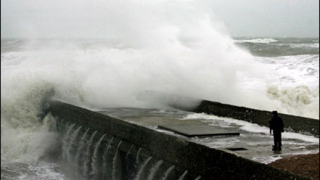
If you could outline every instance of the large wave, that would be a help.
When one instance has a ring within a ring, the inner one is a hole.
[[[52,89],[56,92],[54,98],[74,104],[91,108],[118,107],[167,107],[171,100],[170,98],[163,99],[156,93],[155,98],[141,98],[147,91],[149,97],[151,92],[161,92],[200,99],[205,99],[255,108],[272,110],[278,103],[267,95],[267,84],[273,80],[261,64],[256,62],[253,56],[246,51],[238,48],[231,37],[227,33],[222,22],[215,19],[211,10],[197,2],[160,1],[156,3],[147,1],[106,1],[104,5],[105,9],[97,9],[98,13],[108,12],[108,16],[103,22],[108,23],[114,30],[113,34],[115,38],[111,40],[50,40],[8,41],[7,48],[1,55],[1,150],[7,159],[27,155],[21,159],[39,158],[50,146],[55,140],[55,135],[49,132],[50,123],[40,124],[37,117],[39,111],[41,100],[46,92]]]
[[[49,115],[40,123],[39,119],[37,116],[41,110],[41,100],[46,94],[46,87],[42,84],[37,84],[43,87],[43,89],[35,84],[26,84],[22,85],[16,84],[10,87],[10,88],[14,87],[19,89],[19,94],[15,88],[8,92],[6,88],[2,86],[1,97],[1,159],[5,161],[27,162],[34,163],[46,153],[52,152],[58,146],[57,139],[58,135],[54,131],[54,121],[53,117]],[[11,83],[17,83],[16,81]]]
[[[310,88],[304,85],[299,86],[295,87],[280,88],[276,86],[270,86],[268,89],[267,93],[268,97],[278,103],[276,107],[274,108],[280,109],[284,113],[297,115],[316,118],[319,117],[319,86],[314,89],[310,89]]]
[[[260,72],[254,66],[253,58],[249,53],[239,49],[234,43],[231,37],[226,33],[222,23],[214,19],[211,10],[197,2],[175,2],[163,1],[155,3],[140,1],[120,1],[116,3],[109,1],[105,7],[115,20],[106,19],[115,30],[114,34],[118,41],[118,46],[106,46],[98,40],[91,44],[84,44],[78,41],[52,41],[48,44],[41,41],[30,42],[20,49],[28,50],[18,59],[25,59],[17,65],[12,62],[7,65],[23,71],[28,71],[28,75],[40,77],[45,81],[53,83],[60,99],[96,107],[121,106],[154,106],[161,105],[157,102],[142,102],[137,99],[137,95],[141,95],[144,91],[157,91],[194,97],[222,101],[230,103],[240,104],[247,101],[243,98],[245,94],[238,86],[237,74],[241,73],[255,77]]]

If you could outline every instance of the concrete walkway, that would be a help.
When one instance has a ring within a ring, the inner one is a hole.
[[[127,108],[116,108],[114,109],[108,109],[98,112],[104,114],[121,119],[132,123],[137,124],[165,133],[174,135],[189,141],[198,143],[209,147],[223,150],[251,160],[263,163],[268,163],[286,156],[319,152],[319,139],[312,136],[308,136],[296,133],[287,132],[283,133],[282,144],[283,144],[282,151],[272,151],[271,148],[273,144],[273,136],[269,134],[269,128],[239,120],[227,118],[221,118],[204,114],[200,114],[172,109],[172,110],[143,109]],[[215,136],[213,131],[213,135],[205,136],[191,136],[181,135],[181,133],[174,132],[174,130],[165,130],[158,126],[171,127],[180,127],[184,126],[187,134],[193,132],[199,132],[210,129],[216,129],[220,131],[233,133],[237,131],[240,135],[233,134],[229,135],[223,135]]]

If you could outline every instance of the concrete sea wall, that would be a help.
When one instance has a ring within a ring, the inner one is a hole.
[[[205,100],[200,103],[200,105],[192,111],[200,113],[203,112],[209,114],[211,114],[222,117],[228,117],[242,120],[258,124],[262,126],[270,127],[268,122],[272,117],[272,113],[268,111],[258,110],[250,108],[224,104],[217,102],[207,101]],[[285,114],[278,113],[283,120],[285,127],[285,131],[291,131],[311,135],[319,137],[319,120]]]
[[[218,179],[229,180],[244,179],[248,180],[253,179],[277,180],[294,179],[309,179],[307,178],[298,176],[285,171],[279,170],[266,165],[242,158],[230,152],[211,148],[191,142],[177,136],[167,134],[131,123],[82,108],[56,101],[50,105],[49,111],[57,120],[57,129],[62,135],[62,141],[63,157],[68,161],[76,162],[79,166],[75,168],[87,179],[182,179],[205,179],[203,180]]]

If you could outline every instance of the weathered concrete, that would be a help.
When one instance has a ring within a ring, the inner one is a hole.
[[[269,166],[240,157],[226,151],[211,148],[171,135],[159,132],[148,128],[133,124],[95,112],[71,105],[56,101],[51,104],[50,109],[51,114],[58,119],[57,125],[61,124],[62,120],[77,124],[83,127],[90,127],[90,130],[96,131],[100,134],[105,134],[119,139],[126,144],[132,144],[137,147],[143,148],[146,153],[155,158],[163,160],[165,163],[173,165],[184,172],[188,172],[186,177],[183,179],[195,179],[200,177],[205,180],[216,179],[244,179],[248,180],[253,179],[268,179],[272,180],[295,179],[310,179],[273,168]]]
[[[211,114],[222,117],[228,117],[246,121],[269,127],[268,121],[272,118],[272,113],[268,111],[264,111],[245,107],[241,107],[232,105],[224,104],[217,102],[208,101],[204,100],[198,107],[192,111],[200,113],[203,112],[209,114]],[[286,131],[290,130],[291,131],[300,133],[309,134],[319,137],[319,120],[291,115],[278,113],[283,120],[285,127]]]

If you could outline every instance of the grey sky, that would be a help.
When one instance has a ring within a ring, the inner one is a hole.
[[[319,37],[319,0],[232,0],[225,0],[223,1],[212,1],[210,4],[217,16],[219,16],[224,22],[233,36],[277,36],[284,37],[282,36],[295,37]]]
[[[34,38],[77,37],[88,38],[112,37],[120,31],[124,31],[129,27],[137,31],[143,28],[148,28],[148,23],[138,23],[130,21],[131,16],[135,16],[136,19],[145,19],[145,16],[153,16],[152,13],[159,14],[162,8],[156,9],[159,4],[170,0],[160,0],[152,2],[153,10],[147,10],[143,9],[144,6],[135,6],[138,2],[144,0],[131,0],[133,1],[119,0],[113,2],[109,0],[97,0],[93,1],[79,0],[29,0],[25,1],[17,0],[1,0],[1,38],[13,38],[17,37]],[[319,37],[319,0],[213,0],[201,0],[202,7],[209,9],[214,14],[216,18],[222,21],[231,36],[268,37]],[[171,11],[181,11],[191,17],[190,12],[200,12],[199,9],[195,11],[183,8],[186,6],[172,6],[174,7]],[[176,0],[176,4],[189,3],[196,8],[199,1],[185,0]],[[136,26],[146,26],[144,27],[134,27]],[[151,8],[148,5],[144,7]]]

